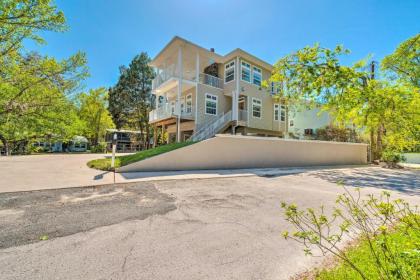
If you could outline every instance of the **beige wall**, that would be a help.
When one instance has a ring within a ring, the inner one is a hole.
[[[206,85],[202,84],[198,84],[197,93],[197,102],[198,114],[196,124],[198,127],[209,120],[215,120],[218,118],[215,116],[205,114],[205,94],[207,93],[218,96],[217,114],[219,115],[227,112],[231,110],[232,105],[231,98],[224,94],[223,90]]]
[[[154,171],[209,169],[261,168],[309,166],[340,165],[358,165],[367,163],[367,145],[365,144],[318,141],[288,140],[276,138],[241,136],[219,135],[213,138],[182,148],[141,161],[119,168],[117,172]]]

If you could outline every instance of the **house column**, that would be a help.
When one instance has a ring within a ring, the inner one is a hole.
[[[234,121],[234,125],[232,127],[232,134],[235,134],[235,131],[238,119],[238,105],[240,90],[240,68],[239,61],[240,63],[239,57],[236,57],[235,66],[235,81],[236,85],[235,89],[232,93],[232,121]]]
[[[195,106],[194,110],[195,114],[195,129],[194,133],[197,129],[198,115],[198,87],[200,75],[200,60],[199,53],[197,50],[196,57],[196,82],[195,99]]]
[[[183,72],[182,57],[182,46],[180,46],[178,50],[178,92],[176,102],[176,112],[177,116],[176,123],[176,130],[177,128],[176,135],[176,142],[181,142],[181,104],[180,104],[182,92],[182,76]]]

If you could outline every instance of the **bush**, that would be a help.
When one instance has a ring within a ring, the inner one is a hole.
[[[106,144],[105,142],[101,142],[94,146],[91,146],[91,152],[94,153],[105,153],[106,151]]]
[[[352,195],[346,188],[346,193],[338,196],[335,207],[330,218],[322,206],[319,211],[313,209],[301,210],[295,205],[282,203],[282,207],[285,211],[286,220],[294,226],[295,232],[291,233],[287,232],[283,233],[284,238],[291,239],[303,244],[305,253],[311,255],[314,248],[318,248],[323,255],[328,253],[333,255],[341,262],[339,272],[334,271],[332,275],[324,271],[321,279],[418,279],[420,271],[420,253],[418,249],[420,238],[420,214],[417,207],[413,208],[406,202],[400,199],[390,200],[390,193],[385,192],[379,197],[370,195],[365,199],[361,199],[360,190],[357,189],[356,195]],[[360,244],[362,249],[348,250],[343,248],[342,241],[348,241],[353,244]]]
[[[382,161],[386,162],[389,167],[396,167],[397,165],[397,163],[406,161],[406,158],[400,153],[388,150],[385,150],[382,154]]]

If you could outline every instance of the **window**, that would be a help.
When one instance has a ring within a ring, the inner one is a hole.
[[[209,94],[206,94],[205,101],[205,113],[211,115],[217,115],[217,96]]]
[[[262,76],[262,72],[260,68],[253,66],[253,84],[258,85],[256,86],[261,86]]]
[[[281,112],[280,110],[281,114],[280,119],[283,123],[285,120],[285,112],[286,114],[285,106],[283,105],[281,105]]]
[[[247,82],[250,83],[251,79],[251,65],[248,63],[244,61],[241,61],[241,78],[242,80]]]
[[[170,106],[172,115],[173,114],[175,113],[175,102],[173,101],[171,101]]]
[[[294,125],[294,121],[292,120],[290,120],[289,125],[291,127],[295,126]]]
[[[187,94],[186,101],[186,113],[190,114],[192,111],[192,96],[190,93],[188,96]]]
[[[185,98],[183,97],[181,97],[180,101],[181,113],[184,113],[185,109],[184,111],[185,107]]]
[[[278,82],[271,82],[270,94],[274,94],[272,95],[280,93],[280,83]]]
[[[262,104],[261,100],[259,99],[252,98],[252,116],[256,118],[261,118]]]
[[[231,61],[225,65],[225,83],[229,82],[234,80],[235,70],[235,61]]]
[[[274,104],[274,119],[275,121],[279,121],[279,104]]]
[[[304,135],[313,135],[313,129],[309,128],[308,129],[304,129]]]

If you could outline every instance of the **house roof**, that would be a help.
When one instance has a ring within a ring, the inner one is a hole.
[[[209,51],[210,50],[196,44],[178,36],[174,36],[165,46],[153,59],[150,64],[152,66],[158,66],[161,62],[164,53],[170,49],[184,44],[188,45],[195,48],[206,55],[210,55],[216,58],[219,62],[224,63],[233,58],[237,56],[240,56],[250,61],[271,71],[273,67],[271,64],[239,48],[237,48],[225,55],[221,55],[217,53]]]

